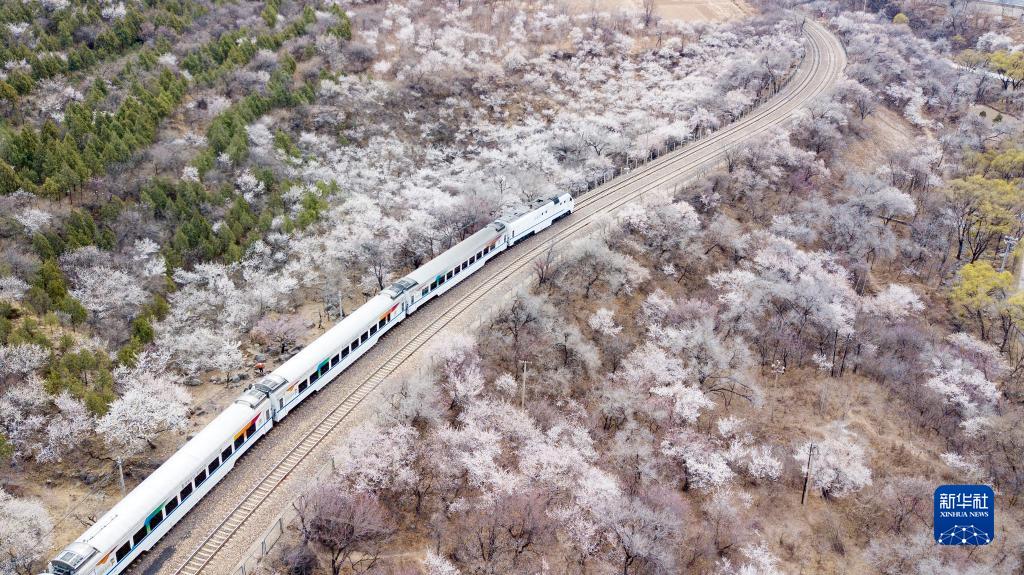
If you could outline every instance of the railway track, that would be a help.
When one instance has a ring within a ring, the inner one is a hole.
[[[786,86],[776,95],[742,119],[707,137],[656,159],[578,198],[576,211],[573,215],[542,234],[502,254],[479,272],[486,279],[458,300],[442,298],[438,302],[449,305],[439,316],[398,347],[397,351],[360,383],[304,434],[243,497],[172,573],[176,575],[195,575],[214,572],[210,565],[225,546],[300,464],[307,459],[344,420],[394,372],[445,328],[485,297],[494,293],[500,285],[525,270],[553,244],[557,245],[580,237],[599,214],[611,212],[649,192],[672,183],[692,179],[721,161],[726,151],[751,138],[787,121],[793,112],[829,89],[838,78],[845,64],[845,54],[837,39],[818,24],[808,21],[804,29],[808,40],[804,61]]]

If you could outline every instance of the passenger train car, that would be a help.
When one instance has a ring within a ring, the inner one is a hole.
[[[241,455],[307,397],[327,384],[375,345],[379,338],[410,314],[481,268],[489,259],[573,212],[573,196],[567,194],[535,201],[524,209],[505,215],[433,259],[378,294],[251,387],[80,536],[49,562],[47,575],[112,575],[123,572],[134,559],[149,549],[227,474]]]

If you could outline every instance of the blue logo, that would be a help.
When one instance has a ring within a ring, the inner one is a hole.
[[[994,534],[994,493],[991,487],[982,485],[944,485],[937,488],[934,493],[934,538],[941,545],[986,545],[992,541]]]

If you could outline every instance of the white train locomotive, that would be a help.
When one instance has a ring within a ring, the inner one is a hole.
[[[241,455],[308,396],[324,386],[365,353],[394,325],[483,266],[490,258],[570,214],[575,206],[570,194],[534,201],[525,209],[500,218],[382,291],[265,377],[253,385],[78,538],[48,563],[49,575],[111,575],[123,572],[134,559],[149,549],[227,474]]]

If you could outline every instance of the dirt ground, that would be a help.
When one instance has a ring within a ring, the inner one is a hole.
[[[892,153],[898,150],[909,149],[915,145],[915,130],[904,118],[887,108],[880,106],[868,116],[857,130],[861,137],[839,152],[842,161],[834,163],[837,165],[850,166],[870,173],[874,167],[885,165]]]
[[[754,9],[743,0],[655,0],[655,13],[662,18],[688,22],[711,21],[721,21],[740,18],[755,13]],[[612,11],[623,9],[642,11],[642,0],[571,0],[570,4],[574,5],[583,10]]]

